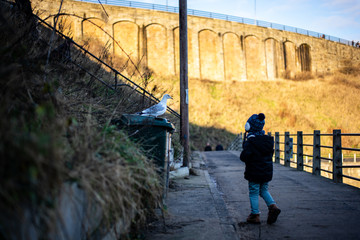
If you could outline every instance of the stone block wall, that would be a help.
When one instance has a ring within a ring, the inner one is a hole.
[[[272,80],[283,77],[285,72],[291,76],[301,72],[308,71],[314,74],[324,74],[334,72],[342,66],[344,60],[350,60],[355,64],[360,64],[360,49],[323,39],[285,31],[228,21],[202,17],[188,16],[188,47],[189,77],[217,81],[239,81]],[[72,30],[64,30],[72,34],[75,41],[92,38],[111,45],[111,50],[126,61],[129,56],[135,64],[143,64],[158,74],[165,76],[179,75],[179,18],[178,14],[152,10],[105,5],[107,16],[99,4],[95,4],[70,0],[64,0],[61,13],[69,14],[60,16],[64,25]],[[32,0],[33,9],[41,13],[42,18],[57,14],[61,0]],[[51,16],[48,21],[53,23]]]

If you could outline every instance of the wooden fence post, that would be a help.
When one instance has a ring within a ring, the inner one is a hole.
[[[289,167],[290,167],[290,137],[289,132],[285,132],[285,136],[284,147],[285,151],[284,158],[284,166]]]
[[[302,131],[298,131],[297,134],[297,166],[297,170],[302,171],[303,171],[304,168],[303,163],[303,133]]]
[[[333,133],[333,181],[337,183],[341,183],[343,182],[342,171],[342,151],[341,134],[341,130],[335,130],[334,128]]]
[[[280,163],[280,156],[279,141],[279,132],[275,132],[275,163]]]
[[[320,164],[321,160],[320,155],[320,131],[318,130],[314,130],[313,153],[313,174],[315,175],[319,175],[320,177],[320,171],[321,167]]]

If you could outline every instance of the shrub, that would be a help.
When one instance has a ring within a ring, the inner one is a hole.
[[[0,28],[2,35],[0,39],[0,112],[0,180],[1,184],[0,195],[0,238],[8,239],[17,234],[24,234],[19,231],[26,212],[30,212],[37,234],[42,238],[47,238],[49,231],[53,228],[56,217],[56,204],[59,193],[64,181],[77,182],[96,203],[100,205],[104,213],[103,222],[108,227],[120,218],[129,225],[134,222],[139,223],[155,206],[160,204],[161,186],[153,164],[146,158],[137,145],[131,142],[126,134],[115,130],[108,124],[112,117],[127,112],[133,112],[151,103],[130,88],[125,88],[116,92],[107,88],[85,72],[74,66],[62,61],[51,61],[46,63],[47,51],[50,44],[57,45],[64,41],[57,36],[52,43],[48,42],[51,31],[41,26],[36,27],[42,32],[29,36],[29,30],[34,30],[33,26],[21,23],[26,22],[20,12],[1,1],[0,6],[1,21]],[[108,82],[112,81],[113,76],[76,50],[72,49],[73,61]],[[107,48],[103,48],[102,57],[107,58]]]
[[[286,70],[284,73],[283,77],[284,79],[295,80],[300,80],[300,81],[304,80],[308,80],[313,79],[313,77],[312,73],[307,71],[303,72],[299,72],[294,74],[291,70]]]
[[[344,74],[349,75],[358,76],[360,73],[360,63],[358,66],[354,66],[351,60],[346,60],[341,64],[343,65],[339,70],[339,72]]]
[[[308,80],[313,79],[313,76],[311,72],[305,71],[307,72],[303,72],[297,73],[295,75],[294,80]]]

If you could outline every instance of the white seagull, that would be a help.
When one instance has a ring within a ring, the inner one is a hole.
[[[136,113],[137,114],[145,116],[151,116],[156,117],[161,115],[165,113],[167,108],[167,100],[172,98],[170,95],[166,94],[165,94],[160,102],[155,105],[152,106],[140,112]]]

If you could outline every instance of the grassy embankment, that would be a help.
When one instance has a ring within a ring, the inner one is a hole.
[[[266,116],[265,132],[286,132],[295,133],[300,130],[306,133],[313,133],[313,130],[319,130],[323,133],[331,133],[333,129],[340,129],[346,133],[360,133],[360,123],[358,119],[360,112],[360,66],[353,66],[349,64],[339,72],[332,75],[305,80],[292,80],[288,79],[275,81],[233,82],[215,82],[189,79],[189,111],[191,126],[191,140],[195,149],[202,149],[208,140],[214,146],[219,143],[225,146],[233,139],[234,135],[244,131],[244,124],[252,114],[263,112]],[[169,104],[173,109],[179,109],[179,79],[158,77],[158,81],[154,80],[154,84],[165,92],[175,96],[175,100]],[[349,147],[359,147],[359,143],[353,138],[343,138],[343,144]]]
[[[344,132],[360,132],[360,126],[356,119],[360,112],[359,99],[360,91],[359,72],[360,66],[352,66],[350,61],[346,61],[339,72],[325,76],[314,76],[305,73],[294,77],[297,79],[287,79],[275,81],[218,82],[195,79],[189,79],[189,97],[190,103],[189,107],[191,143],[192,149],[202,150],[208,141],[213,146],[221,144],[226,148],[238,133],[244,131],[244,125],[246,121],[252,114],[262,112],[266,114],[266,121],[265,130],[271,132],[283,132],[288,131],[292,133],[299,131],[310,134],[314,130],[329,133],[334,129],[340,129]],[[174,101],[169,101],[169,106],[179,112],[179,80],[175,77],[156,76],[152,70],[143,66],[143,58],[138,62],[133,62],[128,59],[120,59],[108,52],[106,61],[120,71],[126,72],[126,75],[154,94],[157,98],[161,98],[164,93],[168,93],[174,97]],[[345,145],[353,146],[357,144],[356,140],[349,138],[345,138]],[[103,46],[92,42],[89,49],[99,50],[104,49]],[[177,124],[177,120],[170,117],[173,122]],[[69,30],[63,29],[68,35]],[[120,47],[121,43],[116,43]],[[107,49],[111,49],[108,44]]]
[[[0,239],[18,238],[23,232],[19,231],[23,225],[30,226],[30,221],[39,238],[47,238],[48,232],[53,230],[61,214],[58,208],[58,198],[64,183],[74,183],[84,190],[91,201],[102,209],[101,221],[104,227],[110,227],[119,219],[123,219],[122,233],[126,235],[132,226],[138,226],[154,208],[161,204],[161,185],[154,166],[145,156],[137,144],[132,143],[125,133],[114,129],[109,123],[112,118],[118,117],[123,113],[135,112],[147,106],[149,102],[130,88],[124,88],[117,93],[105,87],[87,73],[68,61],[66,57],[68,52],[56,48],[65,42],[57,36],[51,41],[52,31],[38,24],[30,15],[23,12],[17,5],[11,6],[5,2],[0,2],[0,92],[0,159],[0,180],[1,184],[0,195]],[[72,60],[105,81],[113,80],[113,76],[73,47],[71,51]],[[86,212],[91,218],[93,209],[90,205]],[[98,55],[106,59],[106,50]],[[50,46],[53,51],[48,59],[48,50]],[[87,232],[89,238],[93,232]]]

